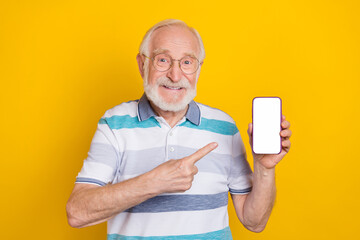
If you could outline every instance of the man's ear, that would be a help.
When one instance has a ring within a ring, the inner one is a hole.
[[[144,76],[144,60],[140,54],[139,52],[136,57],[138,65],[139,71],[141,75],[142,79]]]

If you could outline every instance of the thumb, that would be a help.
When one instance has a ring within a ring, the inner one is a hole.
[[[250,146],[252,146],[252,137],[253,129],[253,125],[254,124],[250,123],[249,122],[248,127],[247,134],[248,132]]]
[[[209,153],[217,147],[219,145],[215,142],[211,142],[213,143],[210,143],[205,146],[197,151],[193,154],[187,157],[186,156],[186,161],[192,164],[194,164]]]
[[[247,134],[248,132],[249,137],[252,136],[252,131],[253,125],[254,124],[250,123],[249,122],[248,127]]]

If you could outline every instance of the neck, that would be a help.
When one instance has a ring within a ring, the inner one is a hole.
[[[155,105],[150,101],[150,104],[153,109],[157,115],[163,117],[172,129],[185,115],[188,109],[188,106],[183,110],[175,112],[169,111],[165,111],[161,109]]]

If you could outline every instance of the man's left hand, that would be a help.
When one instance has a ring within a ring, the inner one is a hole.
[[[282,129],[280,132],[282,148],[281,152],[278,154],[257,154],[253,153],[254,161],[257,161],[266,168],[270,169],[275,167],[289,151],[291,144],[291,143],[289,139],[291,137],[292,133],[290,129],[289,130],[290,124],[287,120],[286,120],[284,115],[283,114],[281,125]],[[248,129],[249,141],[252,148],[252,123],[250,123]]]

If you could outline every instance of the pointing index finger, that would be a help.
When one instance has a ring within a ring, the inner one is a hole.
[[[187,159],[186,161],[190,163],[194,164],[209,153],[217,147],[219,145],[216,142],[212,142],[203,147],[191,155],[185,158]]]

